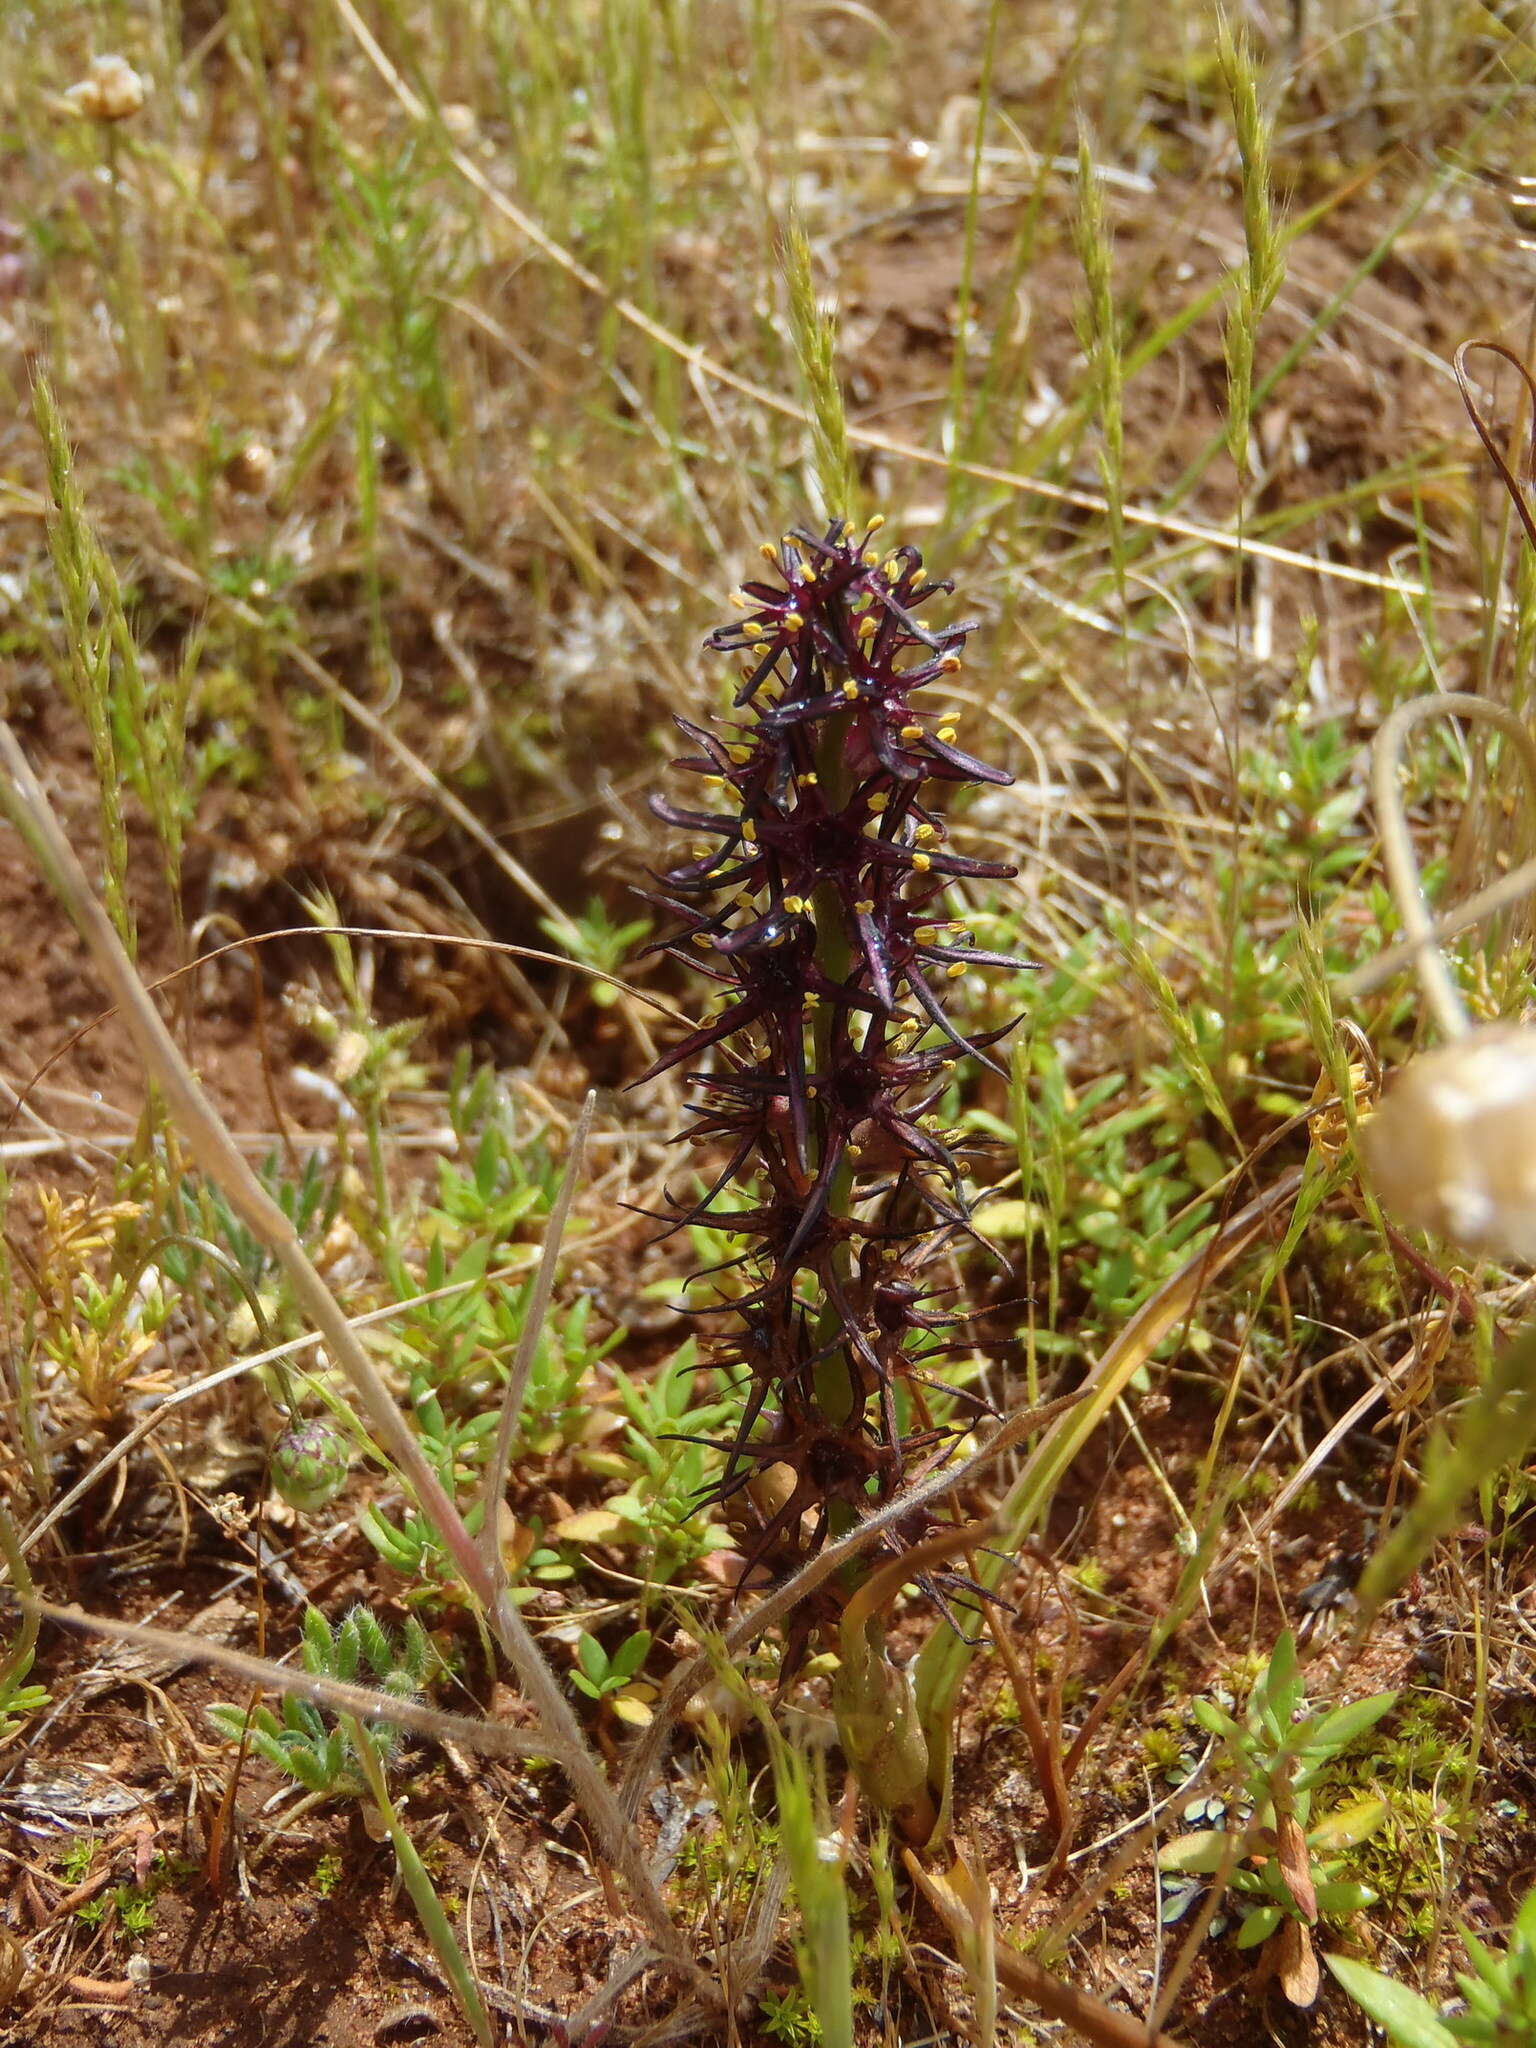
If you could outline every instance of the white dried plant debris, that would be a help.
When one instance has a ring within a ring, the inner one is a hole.
[[[113,123],[130,118],[141,110],[148,96],[146,80],[119,54],[105,53],[92,58],[87,75],[64,93],[64,100],[79,116],[96,122]]]
[[[1370,1177],[1385,1207],[1398,1219],[1434,1233],[1469,1251],[1536,1263],[1536,1027],[1493,1024],[1414,1059],[1396,1077],[1380,1109],[1361,1129],[1361,1143]]]

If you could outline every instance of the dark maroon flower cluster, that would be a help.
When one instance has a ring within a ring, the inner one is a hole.
[[[777,1568],[793,1563],[872,1498],[888,1497],[917,1449],[940,1441],[929,1428],[901,1435],[895,1389],[905,1379],[926,1418],[911,1350],[953,1319],[937,1313],[920,1275],[939,1247],[968,1224],[953,1133],[936,1113],[958,1054],[983,1054],[1010,1026],[968,1041],[945,1014],[943,986],[974,967],[1029,964],[979,947],[942,899],[956,880],[1011,877],[1013,867],[956,854],[933,797],[943,789],[1012,779],[957,748],[955,726],[927,700],[958,669],[970,625],[932,626],[922,608],[953,587],[928,577],[915,547],[884,554],[871,545],[878,520],[859,536],[837,519],[821,535],[797,530],[763,551],[777,580],[748,581],[737,599],[743,615],[708,638],[713,651],[745,657],[733,717],[712,730],[678,719],[695,751],[678,764],[701,775],[710,794],[696,810],[654,799],[659,817],[696,835],[690,858],[664,873],[662,902],[682,926],[660,946],[719,984],[707,1021],[657,1061],[652,1074],[715,1054],[711,1070],[687,1073],[701,1094],[688,1140],[723,1151],[724,1163],[700,1199],[673,1211],[673,1228],[709,1219],[745,1237],[732,1355],[750,1374],[751,1396],[719,1496],[748,1493],[740,1511],[755,1558]]]

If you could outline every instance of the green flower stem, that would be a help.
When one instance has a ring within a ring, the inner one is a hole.
[[[840,1425],[858,1413],[864,1394],[863,1377],[844,1345],[831,1349],[842,1322],[831,1300],[823,1302],[817,1326],[817,1349],[825,1353],[814,1371],[817,1401],[829,1420]],[[845,982],[853,965],[841,900],[832,885],[822,883],[813,894],[812,906],[816,929],[816,964],[831,982]],[[830,809],[839,810],[846,805],[853,785],[846,758],[851,721],[847,716],[827,719],[816,752],[816,780]],[[833,1005],[823,1001],[813,1012],[813,1046],[815,1070],[822,1075],[832,1072]],[[829,1218],[847,1218],[851,1211],[853,1164],[845,1155],[834,1176],[826,1211]],[[841,1280],[851,1276],[851,1255],[845,1243],[833,1254]]]

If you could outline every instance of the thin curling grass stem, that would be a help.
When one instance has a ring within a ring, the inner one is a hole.
[[[1536,808],[1536,741],[1524,721],[1511,709],[1469,692],[1443,692],[1411,699],[1395,708],[1380,728],[1372,755],[1372,785],[1388,881],[1401,918],[1425,996],[1447,1041],[1465,1038],[1471,1027],[1456,984],[1436,943],[1434,918],[1425,897],[1399,785],[1399,773],[1406,740],[1416,726],[1432,716],[1460,716],[1490,724],[1515,746],[1524,771],[1529,802]]]
[[[21,1622],[15,1638],[0,1658],[0,1700],[25,1679],[31,1668],[39,1630],[38,1617],[34,1607],[23,1606]],[[18,1535],[4,1504],[0,1502],[0,1556],[4,1561],[11,1585],[19,1596],[30,1599],[34,1592],[34,1585]]]
[[[499,1593],[493,1576],[345,1315],[305,1253],[292,1224],[257,1180],[155,1010],[8,724],[0,720],[0,810],[13,824],[87,945],[135,1043],[146,1072],[162,1091],[171,1117],[202,1172],[221,1190],[237,1216],[279,1265],[333,1360],[348,1377],[366,1417],[448,1551],[467,1589],[486,1611],[499,1643],[543,1729],[558,1741],[571,1788],[663,1953],[695,1984],[710,1982],[686,1954],[645,1858],[643,1842],[626,1819],[563,1691],[509,1597]]]

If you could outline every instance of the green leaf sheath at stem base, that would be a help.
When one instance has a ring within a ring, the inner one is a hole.
[[[494,2048],[495,2035],[473,1975],[430,1878],[390,1796],[384,1774],[368,1732],[360,1721],[348,1716],[345,1725],[373,1799],[388,1830],[400,1873],[423,1929],[454,1990],[454,1994],[481,2048]]]

